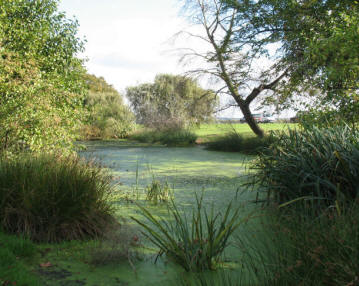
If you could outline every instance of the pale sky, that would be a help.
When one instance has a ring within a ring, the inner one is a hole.
[[[89,59],[86,65],[89,72],[98,76],[102,76],[119,91],[123,92],[126,87],[153,80],[157,73],[168,73],[179,74],[185,70],[178,65],[178,57],[170,56],[169,50],[176,48],[170,42],[174,34],[181,30],[187,25],[184,19],[178,16],[180,7],[178,0],[62,0],[59,7],[59,11],[65,11],[68,18],[76,17],[80,25],[80,36],[85,37],[87,41],[84,56]]]
[[[179,15],[183,1],[175,0],[60,0],[59,10],[66,13],[67,18],[76,18],[79,22],[79,36],[86,39],[85,52],[81,56],[87,58],[86,67],[90,73],[104,77],[107,82],[111,84],[124,96],[126,87],[148,82],[152,82],[156,74],[162,73],[181,74],[192,67],[179,65],[179,55],[172,51],[180,48],[191,47],[204,52],[207,48],[204,43],[189,37],[182,37],[173,42],[174,34],[184,30],[192,30],[196,35],[202,32],[201,28],[195,27],[184,18]],[[232,108],[216,116],[237,117],[242,116],[238,108]],[[205,82],[201,82],[204,88],[212,88]],[[222,97],[221,103],[228,101]],[[189,64],[193,66],[194,62]]]

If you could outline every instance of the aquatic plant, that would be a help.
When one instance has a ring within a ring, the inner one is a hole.
[[[167,182],[163,183],[160,182],[160,181],[153,178],[152,182],[145,189],[146,196],[146,200],[153,202],[156,204],[159,202],[165,202],[169,201],[172,197],[172,191]]]
[[[173,200],[168,208],[169,214],[173,220],[167,220],[163,218],[157,218],[150,213],[145,207],[138,205],[142,215],[147,219],[146,223],[133,217],[131,218],[144,228],[143,234],[154,244],[160,248],[157,258],[165,253],[168,258],[173,260],[180,265],[187,271],[203,271],[207,269],[215,269],[220,260],[220,257],[229,243],[229,238],[232,234],[240,225],[239,216],[239,209],[234,209],[231,204],[228,205],[223,215],[219,212],[215,214],[213,209],[208,213],[202,204],[202,195],[199,199],[196,195],[196,207],[193,209],[191,218],[181,214]]]

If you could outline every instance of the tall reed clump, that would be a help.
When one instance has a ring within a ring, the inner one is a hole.
[[[12,160],[0,159],[0,225],[6,232],[26,234],[35,241],[58,242],[58,241],[100,236],[114,220],[112,216],[112,208],[108,201],[108,197],[112,191],[111,178],[97,166],[74,157],[61,158],[54,155],[44,155],[36,157],[25,155],[21,158]]]
[[[156,204],[159,202],[165,202],[169,201],[172,197],[173,192],[167,182],[163,183],[162,184],[159,180],[153,179],[151,183],[145,189],[146,196],[146,200],[150,201]]]
[[[253,176],[253,183],[258,183],[267,189],[270,197],[279,203],[283,203],[294,200],[306,201],[317,206],[324,206],[335,205],[338,201],[343,202],[352,202],[357,198],[359,191],[359,132],[350,129],[346,127],[336,127],[324,129],[320,129],[316,127],[312,127],[300,131],[292,130],[277,134],[276,143],[267,148],[265,152],[261,153],[253,167],[257,171]]]
[[[219,213],[214,214],[213,208],[209,214],[203,206],[201,198],[196,197],[196,207],[192,213],[192,217],[188,218],[185,214],[181,215],[173,200],[169,209],[169,213],[172,219],[168,221],[163,218],[158,219],[151,214],[146,208],[139,206],[142,214],[148,221],[144,222],[132,217],[136,222],[144,228],[143,234],[154,244],[160,248],[158,256],[165,254],[181,266],[187,271],[203,271],[207,269],[215,269],[220,260],[221,255],[229,243],[229,238],[232,234],[240,225],[239,218],[239,209],[233,209],[231,204],[228,205],[223,215]]]
[[[264,148],[268,148],[273,141],[273,137],[271,135],[267,135],[262,138],[256,137],[250,136],[252,137],[245,137],[234,130],[233,131],[212,141],[208,143],[206,147],[208,150],[230,152],[239,152],[249,154],[257,154]]]

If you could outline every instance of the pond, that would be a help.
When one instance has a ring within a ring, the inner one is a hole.
[[[88,149],[80,152],[80,156],[97,161],[104,167],[109,169],[114,178],[114,183],[117,191],[113,199],[119,219],[124,220],[139,233],[141,229],[129,218],[132,216],[143,220],[136,203],[144,205],[156,216],[163,216],[169,219],[166,204],[162,203],[155,205],[144,200],[144,188],[154,180],[169,184],[173,192],[174,201],[181,211],[190,214],[195,202],[196,194],[203,197],[204,204],[208,209],[212,208],[216,211],[223,211],[230,202],[236,206],[241,207],[242,217],[246,217],[256,206],[248,202],[255,198],[255,194],[248,191],[243,191],[242,185],[245,181],[246,168],[253,157],[235,153],[215,152],[205,150],[202,146],[186,147],[145,146],[140,144],[121,142],[100,142],[94,141],[85,143]],[[158,259],[155,264],[156,249],[141,236],[143,247],[139,250],[141,259],[133,261],[132,265],[126,261],[118,263],[95,267],[80,263],[72,260],[71,255],[63,256],[58,262],[64,270],[70,269],[73,275],[69,276],[75,285],[174,285],[173,281],[185,273],[183,269],[164,258]],[[238,249],[230,246],[225,253],[225,267],[237,269],[240,263]],[[70,249],[72,254],[76,253],[77,245]],[[83,252],[80,246],[79,251],[80,257]],[[56,283],[51,283],[47,285],[63,285]],[[244,232],[247,228],[241,228],[240,232]],[[66,283],[71,283],[68,279]]]

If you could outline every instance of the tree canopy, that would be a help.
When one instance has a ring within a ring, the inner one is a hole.
[[[0,150],[7,153],[14,153],[26,150],[37,152],[71,148],[75,130],[82,117],[82,96],[84,89],[82,77],[84,72],[82,62],[76,55],[83,50],[83,43],[77,36],[77,21],[66,19],[64,14],[57,11],[57,1],[53,0],[0,0],[0,119]]]
[[[98,138],[122,138],[127,136],[133,129],[135,120],[134,115],[127,105],[124,104],[121,94],[111,85],[107,83],[103,77],[96,77],[95,75],[87,74],[84,77],[85,83],[88,90],[86,93],[84,100],[84,105],[88,112],[88,117],[81,129],[81,134],[85,139]]]
[[[130,102],[136,116],[138,122],[151,127],[162,128],[183,127],[184,125],[201,123],[211,118],[217,102],[214,91],[202,89],[198,84],[196,80],[183,76],[166,74],[156,75],[154,83],[148,83],[137,86],[127,88],[126,95]]]
[[[340,1],[328,0],[309,0],[299,1],[277,0],[222,0],[225,5],[223,13],[234,8],[238,10],[234,24],[235,28],[236,46],[246,43],[254,54],[268,54],[274,43],[277,48],[275,67],[278,70],[287,70],[287,80],[278,91],[282,97],[281,102],[289,102],[293,95],[299,94],[314,95],[320,107],[337,109],[341,113],[345,114],[347,120],[359,120],[355,116],[359,111],[358,91],[359,87],[359,5],[357,1],[347,0]]]

